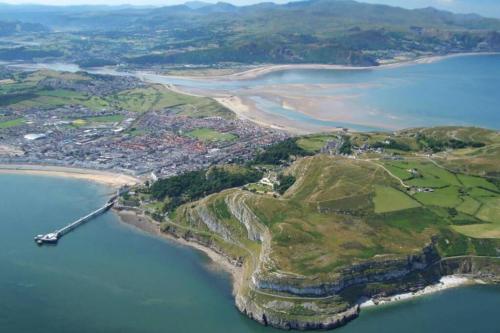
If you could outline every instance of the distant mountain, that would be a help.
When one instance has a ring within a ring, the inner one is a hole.
[[[127,6],[79,6],[61,7],[39,6],[4,6],[0,8],[0,20],[13,20],[42,24],[59,31],[70,30],[87,36],[80,41],[69,41],[68,51],[71,57],[87,61],[125,62],[137,65],[176,64],[253,63],[325,63],[359,65],[376,65],[379,59],[391,58],[400,54],[444,54],[456,52],[485,51],[500,51],[500,20],[482,17],[474,14],[456,14],[431,8],[410,10],[386,5],[369,4],[348,0],[311,0],[287,3],[282,5],[268,2],[247,6],[236,6],[222,1],[214,4],[196,1],[179,5],[154,8]],[[99,35],[99,44],[93,41]]]
[[[431,8],[411,10],[383,5],[369,4],[348,0],[312,0],[292,2],[282,5],[269,2],[246,6],[236,6],[225,2],[211,3],[200,1],[189,1],[182,5],[168,6],[157,8],[125,5],[121,6],[54,6],[32,5],[12,5],[0,3],[0,20],[15,20],[40,23],[59,28],[66,25],[77,26],[83,29],[94,28],[114,29],[137,21],[146,22],[150,19],[154,25],[162,15],[166,18],[183,13],[184,17],[176,17],[174,21],[184,24],[196,24],[198,20],[203,22],[238,21],[253,24],[257,21],[262,24],[283,30],[293,27],[300,31],[304,28],[310,29],[318,27],[327,29],[342,24],[355,24],[385,26],[419,26],[437,28],[494,29],[500,29],[500,20],[483,18],[477,15],[456,14]],[[212,13],[220,13],[224,16],[213,16]],[[162,22],[168,26],[170,22]]]
[[[399,6],[412,9],[415,8],[430,7],[434,7],[438,9],[447,10],[459,13],[475,13],[487,17],[493,17],[500,18],[500,2],[497,0],[402,0],[362,0],[371,3],[381,3],[394,6]]]
[[[183,4],[187,7],[194,10],[209,6],[210,6],[213,4],[211,3],[200,1],[189,1]]]
[[[223,12],[230,13],[237,12],[239,11],[241,7],[238,7],[229,3],[223,2],[216,2],[218,3],[208,6],[202,7],[202,11],[205,13]]]
[[[14,34],[23,33],[31,33],[46,32],[50,30],[41,24],[37,23],[25,23],[17,21],[0,21],[0,36],[9,36]]]

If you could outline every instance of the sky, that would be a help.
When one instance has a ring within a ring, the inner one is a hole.
[[[362,2],[379,3],[409,8],[419,8],[431,6],[456,12],[465,13],[477,13],[485,16],[496,17],[500,17],[500,0],[357,0]],[[97,0],[0,0],[0,2],[16,4],[27,3],[32,3],[54,5],[76,5],[85,4],[100,5],[104,4],[115,5],[123,4],[142,5],[169,5],[182,3],[188,0]],[[263,0],[222,0],[237,5],[245,5],[265,1]],[[283,3],[288,2],[288,0],[273,0],[277,3]],[[206,2],[215,2],[219,0],[206,0]]]

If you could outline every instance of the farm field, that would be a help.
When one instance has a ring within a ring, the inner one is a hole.
[[[413,160],[384,162],[385,166],[393,173],[414,188],[412,195],[415,200],[428,207],[439,207],[465,214],[459,218],[468,220],[474,225],[456,226],[454,229],[468,236],[479,238],[488,238],[500,231],[500,218],[500,211],[497,207],[500,203],[500,191],[495,184],[484,178],[451,172],[426,160],[411,159]],[[426,188],[426,191],[415,191],[420,188]],[[482,225],[481,221],[491,223]]]
[[[413,200],[410,196],[403,192],[392,187],[376,186],[375,192],[375,196],[373,200],[375,205],[375,213],[383,213],[402,210],[419,207],[421,206],[417,201]]]

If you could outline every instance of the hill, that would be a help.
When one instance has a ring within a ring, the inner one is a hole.
[[[361,299],[383,297],[397,293],[418,290],[437,281],[441,276],[456,273],[466,273],[498,281],[500,244],[500,184],[497,172],[489,172],[489,158],[499,158],[494,152],[500,141],[499,133],[480,129],[455,128],[411,129],[394,134],[368,133],[341,136],[337,133],[301,137],[289,144],[268,150],[282,157],[275,166],[254,164],[260,170],[267,170],[262,181],[238,188],[228,189],[174,209],[164,221],[159,211],[156,217],[163,221],[162,229],[166,232],[214,249],[243,267],[241,281],[237,281],[236,303],[240,310],[261,323],[283,328],[311,329],[336,327],[357,316]],[[274,181],[276,190],[286,175],[291,180],[281,195],[267,184]],[[350,156],[336,154],[333,142],[350,146]],[[474,170],[457,167],[470,165],[473,160],[478,160]],[[141,189],[143,194],[147,197],[148,189]],[[449,161],[456,169],[447,168]]]
[[[376,65],[382,60],[423,55],[478,51],[500,51],[500,20],[471,15],[455,14],[430,8],[414,10],[342,0],[310,0],[280,5],[269,3],[238,7],[226,3],[206,4],[197,2],[159,8],[90,6],[74,7],[6,6],[0,14],[0,19],[13,19],[27,22],[44,24],[60,32],[56,34],[36,34],[42,45],[37,49],[44,50],[51,49],[64,50],[64,54],[35,55],[30,58],[61,58],[87,66],[124,63],[135,66],[153,66],[191,64],[207,66],[226,66],[230,64],[287,63],[319,63],[361,65]],[[22,52],[18,52],[19,59],[26,59]],[[35,51],[37,47],[30,47],[28,51]],[[5,59],[0,48],[0,59]]]

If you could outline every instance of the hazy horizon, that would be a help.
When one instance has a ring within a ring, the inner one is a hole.
[[[360,2],[384,4],[414,9],[432,6],[439,9],[447,10],[459,13],[476,13],[485,16],[491,16],[500,17],[500,2],[497,0],[357,0]],[[1,3],[16,5],[22,4],[41,5],[69,6],[74,5],[122,5],[145,6],[167,6],[185,3],[187,1],[181,0],[150,0],[138,1],[116,0],[106,0],[104,1],[98,0],[28,0],[5,0],[0,2]],[[236,5],[248,5],[268,1],[248,0],[226,0],[226,2]],[[281,4],[298,0],[275,0],[274,3]],[[219,1],[205,1],[203,2],[215,3]]]

